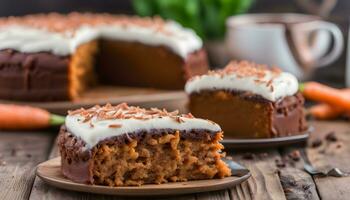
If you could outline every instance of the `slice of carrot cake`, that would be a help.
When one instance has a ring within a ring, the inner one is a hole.
[[[270,68],[267,66],[245,61],[239,62],[232,62],[224,69],[210,72],[205,75],[197,76],[188,81],[185,89],[190,98],[189,107],[190,112],[199,117],[211,119],[220,125],[227,136],[238,138],[263,138],[280,137],[294,135],[304,132],[307,128],[304,112],[304,98],[298,91],[298,81],[292,74],[282,71],[277,68]]]
[[[65,124],[61,129],[58,141],[61,157],[63,175],[75,182],[112,186],[131,186],[154,183],[158,184],[162,183],[202,179],[223,178],[231,175],[231,171],[221,159],[223,155],[221,151],[223,147],[219,142],[223,136],[220,126],[209,120],[194,118],[191,114],[179,115],[177,111],[171,112],[154,108],[148,110],[137,107],[129,106],[124,103],[114,106],[108,104],[104,106],[97,106],[87,109],[80,109],[69,112]]]

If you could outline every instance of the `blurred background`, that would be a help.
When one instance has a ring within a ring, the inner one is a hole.
[[[344,36],[344,41],[347,41],[348,27],[348,10],[350,10],[350,1],[346,0],[219,0],[133,0],[106,0],[102,1],[98,0],[40,0],[22,1],[20,5],[18,1],[8,0],[1,0],[0,12],[0,16],[18,16],[27,14],[53,12],[68,13],[73,11],[86,12],[105,12],[117,14],[137,14],[142,16],[153,15],[159,15],[165,18],[169,18],[174,19],[182,24],[195,30],[205,42],[205,45],[209,50],[210,55],[210,48],[217,48],[214,44],[222,44],[225,32],[225,21],[228,16],[244,13],[301,13],[318,15],[324,20],[332,22],[339,26]],[[317,69],[312,75],[310,79],[329,84],[338,87],[343,87],[345,84],[346,44],[345,49],[336,61],[326,67]],[[212,66],[221,67],[220,61],[216,61],[211,58],[211,62]],[[216,50],[221,54],[220,50]]]

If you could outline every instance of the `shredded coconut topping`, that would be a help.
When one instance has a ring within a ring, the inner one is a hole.
[[[250,92],[254,94],[259,95],[271,101],[275,101],[286,96],[293,95],[298,91],[298,82],[294,75],[286,72],[282,72],[278,67],[267,67],[269,66],[246,61],[231,61],[225,68],[220,70],[210,71],[207,74],[193,77],[187,82],[185,88],[186,92],[190,94],[204,90],[234,90]]]
[[[146,109],[138,107],[133,106],[129,106],[125,103],[122,103],[113,107],[110,103],[103,106],[97,105],[87,109],[82,108],[72,111],[68,111],[69,116],[79,115],[83,118],[82,123],[91,123],[91,119],[95,117],[97,121],[121,119],[128,119],[147,120],[157,118],[169,117],[178,123],[184,122],[183,118],[192,119],[195,117],[191,113],[179,115],[179,111],[177,110],[170,112],[164,109],[160,109],[156,108]],[[114,128],[119,128],[122,126],[119,124],[110,124],[109,127]],[[214,123],[209,120],[211,123]]]
[[[142,17],[122,15],[100,14],[84,13],[79,13],[75,12],[65,15],[56,13],[42,14],[28,15],[20,17],[15,17],[13,16],[5,18],[0,18],[0,26],[13,25],[23,25],[43,29],[54,32],[60,32],[73,31],[79,28],[83,25],[90,25],[94,26],[103,24],[118,25],[126,27],[130,25],[136,25],[142,27],[151,27],[158,31],[171,35],[172,33],[164,28],[166,22],[161,18],[157,16],[153,17]]]
[[[278,76],[282,72],[279,68],[275,67],[270,68],[266,65],[261,64],[257,64],[253,62],[245,61],[232,61],[223,69],[217,70],[213,70],[208,72],[208,75],[218,75],[221,77],[223,77],[231,74],[235,74],[237,78],[254,77],[255,77],[255,82],[258,83],[264,83],[268,86],[272,83],[272,79]],[[273,75],[271,79],[267,80],[267,81],[263,79],[265,77],[267,73],[271,73]],[[195,80],[196,77],[191,78]]]

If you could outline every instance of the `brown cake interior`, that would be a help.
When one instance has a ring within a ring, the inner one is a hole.
[[[105,40],[100,40],[100,50],[97,62],[97,66],[96,70],[99,77],[99,81],[106,84],[145,87],[149,87],[165,89],[183,89],[186,80],[191,76],[206,73],[206,56],[203,50],[194,53],[193,57],[198,60],[198,62],[190,60],[195,64],[189,64],[193,69],[198,68],[200,71],[190,70],[192,74],[186,74],[185,62],[184,59],[177,55],[167,48],[163,46],[151,46],[136,42]]]
[[[266,138],[291,135],[300,133],[306,129],[305,116],[304,118],[303,108],[304,100],[301,94],[297,93],[296,95],[286,97],[276,102],[272,102],[258,96],[242,92],[222,91],[204,91],[190,95],[189,109],[194,115],[198,117],[211,119],[220,125],[225,133],[225,136],[239,138]]]
[[[222,178],[231,175],[230,170],[221,159],[222,155],[219,151],[224,148],[219,142],[222,138],[222,133],[205,133],[207,132],[181,133],[178,131],[167,131],[147,133],[137,133],[127,134],[123,136],[108,139],[101,142],[90,151],[82,150],[85,144],[78,138],[72,135],[62,127],[58,142],[62,159],[62,170],[64,175],[74,181],[79,182],[101,185],[114,186],[128,186],[140,185],[150,183],[161,183],[216,178]]]
[[[39,99],[47,101],[56,100],[64,100],[68,98],[68,92],[69,82],[67,74],[68,74],[68,66],[70,61],[69,57],[64,57],[56,56],[52,54],[44,52],[38,53],[23,53],[11,50],[2,50],[0,53],[0,99],[19,100],[34,101]]]
[[[74,54],[71,56],[69,66],[69,78],[70,82],[69,91],[69,95],[70,99],[74,99],[78,97],[81,93],[89,87],[93,86],[96,82],[95,68],[96,60],[95,58],[98,52],[98,41],[92,41],[79,46]]]
[[[207,63],[205,51],[201,50],[190,55],[187,62],[164,46],[151,46],[136,42],[119,41],[111,40],[94,41],[81,45],[71,57],[69,66],[70,72],[70,88],[69,95],[71,99],[77,98],[81,92],[90,87],[98,82],[100,84],[145,87],[165,89],[183,89],[186,80],[192,76],[202,74],[207,71]]]

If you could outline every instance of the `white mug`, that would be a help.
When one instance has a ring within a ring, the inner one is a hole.
[[[325,66],[335,61],[341,55],[343,48],[343,36],[340,30],[335,24],[320,20],[320,17],[309,15],[287,13],[289,14],[248,14],[230,17],[227,21],[226,43],[231,59],[248,60],[272,66],[277,66],[284,70],[292,73],[300,79],[306,79],[314,69]]]

